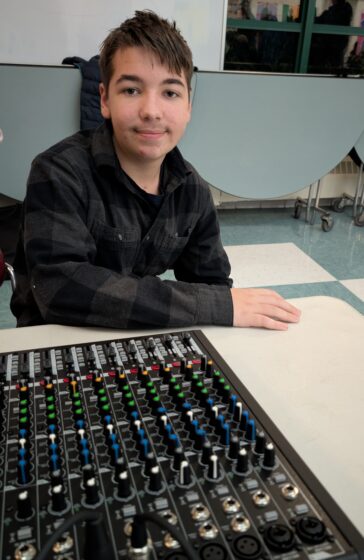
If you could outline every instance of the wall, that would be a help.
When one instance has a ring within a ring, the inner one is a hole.
[[[0,0],[0,62],[7,63],[46,64],[60,64],[65,56],[79,56],[87,59],[97,54],[99,45],[111,29],[119,25],[121,21],[133,15],[134,11],[148,8],[169,19],[174,19],[192,49],[195,65],[204,70],[219,70],[222,66],[221,56],[226,0],[29,0]]]

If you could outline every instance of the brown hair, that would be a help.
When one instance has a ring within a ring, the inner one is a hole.
[[[176,72],[179,76],[184,71],[188,87],[190,89],[193,70],[192,53],[187,43],[176,26],[176,22],[171,23],[149,10],[136,11],[134,17],[126,20],[118,27],[112,30],[101,45],[99,62],[101,78],[107,92],[113,71],[113,58],[116,51],[130,47],[142,47],[158,57],[162,65],[166,65],[171,72]]]

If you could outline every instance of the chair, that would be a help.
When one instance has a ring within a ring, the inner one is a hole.
[[[11,283],[12,289],[14,292],[16,286],[16,282],[14,270],[12,266],[8,263],[5,261],[5,257],[1,249],[0,250],[0,286],[1,286],[7,275],[9,278]]]

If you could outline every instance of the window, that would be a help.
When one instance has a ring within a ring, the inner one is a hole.
[[[228,0],[224,69],[229,70],[243,70],[271,72],[289,72],[331,74],[364,74],[364,0],[275,0]]]

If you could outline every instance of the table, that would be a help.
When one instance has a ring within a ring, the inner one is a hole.
[[[364,366],[362,348],[364,317],[344,301],[334,298],[320,296],[290,300],[302,310],[302,318],[299,324],[290,326],[289,331],[281,332],[223,327],[202,327],[204,333],[332,496],[357,528],[364,535],[363,501],[364,497],[364,432],[362,428],[364,404]],[[0,331],[0,352],[10,352],[45,347],[56,346],[166,332],[162,329],[143,331],[124,331],[47,325],[20,329],[9,329]]]

